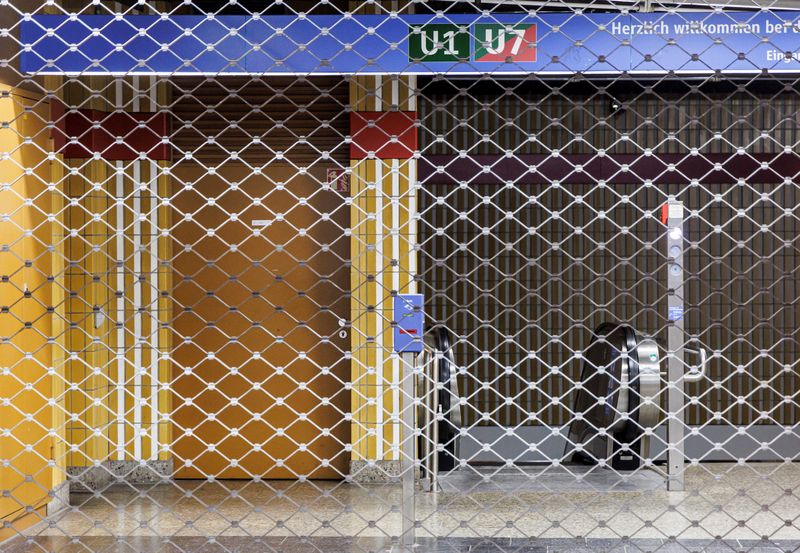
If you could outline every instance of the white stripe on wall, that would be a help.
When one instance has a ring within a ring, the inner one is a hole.
[[[409,281],[408,292],[412,294],[417,293],[417,283],[415,278],[417,271],[417,254],[414,248],[417,242],[417,187],[418,189],[416,160],[408,159],[408,184],[409,188],[408,207],[409,226],[408,231],[408,259]]]
[[[396,261],[392,269],[392,291],[399,292],[400,288],[400,241],[399,237],[400,189],[399,160],[391,159],[391,198],[392,206],[391,211],[392,215],[391,228],[392,260]],[[393,450],[392,459],[399,459],[400,442],[399,438],[400,434],[400,411],[399,407],[400,397],[399,391],[400,385],[400,358],[395,353],[392,357],[392,428]],[[394,85],[397,81],[393,81],[393,94],[392,103],[397,104],[397,89]]]
[[[151,234],[149,244],[151,282],[150,291],[150,318],[151,322],[150,333],[150,378],[151,396],[150,400],[151,416],[151,448],[150,455],[151,459],[158,459],[159,435],[159,357],[160,353],[159,328],[159,261],[158,186],[159,167],[156,161],[150,159],[150,230]],[[156,78],[153,77],[149,93],[149,111],[153,113],[157,110],[156,88]]]
[[[397,75],[393,75],[391,78],[391,105],[394,106],[400,107],[399,96],[399,81],[400,77]]]
[[[133,203],[133,247],[134,251],[133,266],[133,275],[134,279],[133,292],[134,326],[134,426],[134,460],[140,460],[142,455],[142,375],[143,369],[142,365],[143,343],[142,315],[141,311],[142,305],[142,284],[140,280],[142,268],[141,235],[142,231],[141,218],[141,192],[140,188],[141,178],[141,165],[139,161],[133,161],[133,184],[134,188]]]
[[[114,319],[116,324],[117,355],[117,376],[116,380],[117,400],[116,414],[117,420],[117,460],[125,460],[125,379],[126,351],[125,312],[125,247],[124,192],[124,162],[116,161],[115,192],[116,204],[115,208],[116,222],[115,234],[116,280],[115,292],[116,296],[116,315]],[[123,80],[120,78],[115,81],[115,106],[120,109],[123,104]]]
[[[408,233],[408,266],[410,282],[408,288],[409,293],[417,293],[417,286],[415,278],[417,271],[417,255],[414,249],[417,242],[417,189],[418,185],[417,180],[417,171],[416,160],[412,158],[407,161],[408,165],[408,184],[409,188],[408,209],[409,224]],[[415,74],[408,77],[408,89],[409,93],[408,104],[409,111],[417,111],[417,78]]]
[[[384,311],[385,304],[384,300],[383,265],[384,258],[383,243],[384,238],[383,231],[383,160],[375,160],[375,180],[374,184],[375,206],[375,292],[376,301],[375,310],[376,315],[375,338],[376,364],[375,362],[376,402],[376,459],[383,459],[384,451],[384,403],[383,399],[384,393],[384,380],[383,376],[384,366],[384,324],[386,319]]]
[[[141,249],[142,227],[141,215],[142,211],[141,164],[140,160],[134,160],[133,165],[133,259],[133,272],[134,276],[133,295],[134,323],[134,448],[134,460],[142,459],[142,359],[143,350],[142,307],[142,283],[140,279],[142,271],[142,253]],[[140,85],[138,76],[133,76],[132,80],[133,84],[133,98],[132,107],[133,111],[140,111]]]

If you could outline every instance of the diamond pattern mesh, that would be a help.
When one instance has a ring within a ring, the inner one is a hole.
[[[800,546],[798,358],[798,86],[794,74],[776,71],[796,59],[753,22],[758,15],[782,19],[785,35],[797,31],[796,12],[770,12],[784,5],[690,6],[642,3],[283,1],[214,0],[89,2],[0,0],[0,238],[0,548],[4,551],[795,551]],[[646,73],[616,67],[619,46],[598,52],[592,37],[652,11],[657,45],[682,49],[693,71],[678,73],[659,49],[641,54]],[[122,72],[114,68],[126,51],[138,56],[133,37],[111,49],[92,41],[115,21],[156,43],[165,38],[157,22],[176,22],[191,48],[178,37]],[[292,60],[355,21],[360,29],[311,70],[285,70]],[[387,34],[361,17],[436,16],[438,28],[407,24],[408,37],[357,44]],[[76,23],[88,34],[77,44],[63,44],[39,70],[26,70],[24,58]],[[392,309],[403,294],[423,294],[426,326],[417,334]],[[278,53],[269,41],[310,20],[316,32]],[[695,22],[682,43],[664,37],[660,19]],[[551,66],[591,57],[586,70],[531,71],[548,54]],[[595,22],[583,41],[562,30],[585,17]],[[737,50],[743,33],[768,45],[771,53]],[[573,58],[546,50],[552,37],[570,38]],[[481,24],[507,42],[470,45]],[[397,351],[404,333],[423,345],[421,354]],[[247,30],[265,20],[274,34],[259,42]],[[733,51],[730,72],[707,52]],[[58,68],[76,52],[84,56],[81,70]],[[531,17],[540,26],[508,25],[509,17]],[[399,44],[409,51],[400,70],[392,63]],[[693,52],[695,35],[709,39],[708,50]],[[178,61],[172,70],[158,69],[167,53]],[[556,13],[563,28],[535,18]],[[358,67],[336,70],[342,58]],[[459,29],[468,16],[482,22]]]

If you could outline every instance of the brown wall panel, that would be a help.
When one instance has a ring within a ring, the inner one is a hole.
[[[799,414],[795,406],[783,402],[783,395],[792,396],[799,380],[797,370],[786,371],[800,352],[797,314],[798,220],[779,206],[797,204],[795,185],[718,185],[714,186],[570,185],[556,189],[544,185],[513,187],[478,184],[465,189],[444,185],[426,185],[419,198],[422,213],[420,271],[431,317],[461,337],[456,347],[459,363],[468,368],[463,384],[470,401],[467,421],[478,422],[483,411],[495,414],[489,424],[515,425],[523,423],[531,412],[542,416],[531,424],[565,424],[571,416],[565,408],[550,405],[553,397],[570,406],[571,389],[581,370],[574,353],[586,349],[592,330],[605,321],[628,322],[644,333],[667,338],[665,229],[652,214],[670,193],[696,212],[686,220],[686,333],[697,336],[707,349],[721,354],[708,363],[712,381],[686,387],[700,402],[687,410],[690,424],[710,422],[718,411],[725,421],[737,424],[796,424]],[[494,229],[488,236],[481,233],[484,227]],[[459,219],[459,212],[469,213],[469,219]],[[759,409],[770,414],[760,419]]]
[[[795,394],[799,375],[794,363],[800,351],[796,303],[798,271],[796,157],[783,149],[798,142],[797,97],[795,90],[733,90],[727,84],[680,92],[631,86],[623,94],[625,109],[611,114],[608,95],[597,92],[567,96],[553,89],[538,94],[520,86],[511,94],[485,94],[462,82],[470,94],[446,94],[424,85],[420,103],[421,150],[432,165],[447,165],[449,181],[421,162],[420,227],[420,272],[432,317],[462,337],[456,347],[460,362],[469,369],[463,383],[469,398],[468,423],[486,424],[565,424],[569,419],[570,391],[581,369],[573,354],[586,348],[592,329],[605,320],[629,322],[644,333],[666,337],[666,262],[663,227],[651,216],[671,193],[687,206],[686,331],[718,356],[708,363],[711,381],[686,387],[700,401],[688,409],[688,423],[725,422],[736,424],[796,424],[800,416],[794,403],[782,400]],[[599,148],[606,149],[605,164],[638,162],[653,173],[648,183],[622,172],[576,172],[575,165],[599,162]],[[722,163],[726,169],[717,182],[711,167],[683,179],[663,169],[678,159]],[[556,161],[567,165],[556,187],[544,169],[530,177],[505,165],[551,165],[554,150],[565,154]],[[753,167],[769,159],[769,169],[760,173]],[[480,421],[481,412],[493,412],[493,421]],[[482,164],[492,166],[491,173],[482,173]],[[499,160],[510,151],[515,157]],[[461,150],[470,155],[458,160]],[[563,406],[550,404],[557,397]]]
[[[222,163],[233,156],[257,165],[279,153],[287,160],[305,165],[348,164],[349,147],[344,139],[349,135],[348,84],[342,77],[285,78],[225,77],[210,79],[178,77],[172,80],[172,113],[176,122],[172,138],[176,160],[189,153],[197,159]]]

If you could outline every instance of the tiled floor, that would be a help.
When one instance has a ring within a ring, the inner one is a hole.
[[[663,477],[647,470],[625,478],[606,469],[481,468],[442,479],[443,492],[434,494],[419,491],[416,498],[419,544],[416,551],[522,552],[591,551],[727,552],[746,551],[757,553],[800,550],[800,464],[751,463],[746,465],[708,464],[687,469],[687,492],[666,492]],[[2,548],[3,552],[58,551],[86,553],[92,551],[263,551],[310,552],[389,551],[401,528],[401,488],[396,484],[357,485],[340,482],[242,481],[179,481],[152,487],[117,486],[96,494],[73,494],[72,507],[29,530]]]

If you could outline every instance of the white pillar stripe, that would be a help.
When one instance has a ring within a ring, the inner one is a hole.
[[[383,273],[384,259],[383,236],[383,165],[381,160],[375,160],[375,180],[374,184],[375,204],[375,294],[376,303],[375,308],[376,317],[375,334],[375,342],[376,360],[375,364],[376,400],[376,457],[382,460],[384,453],[384,385],[384,332],[386,320],[384,296],[385,296]]]
[[[400,257],[399,218],[400,189],[399,160],[391,159],[391,214],[391,230],[392,260],[394,264],[391,270],[392,280],[392,292],[400,292],[400,272],[401,268]],[[399,389],[400,381],[400,358],[396,355],[392,355],[392,433],[393,447],[393,459],[398,457],[400,443],[399,439],[400,431],[399,419],[400,413],[399,403],[400,399]],[[395,89],[392,94],[397,94]],[[396,95],[392,101],[395,102]]]
[[[159,437],[159,388],[160,384],[159,365],[160,346],[159,283],[159,254],[158,187],[159,167],[156,161],[150,159],[150,230],[151,234],[149,244],[151,285],[150,286],[150,318],[151,322],[150,335],[150,376],[151,396],[150,400],[151,418],[151,441],[150,456],[153,460],[158,458]],[[156,78],[153,76],[149,94],[149,112],[157,111],[156,84]]]
[[[125,322],[125,237],[124,185],[125,169],[124,162],[118,160],[115,165],[116,172],[115,179],[115,258],[116,268],[115,293],[116,297],[114,322],[116,326],[116,364],[117,368],[116,385],[117,403],[116,407],[117,431],[116,458],[120,460],[125,460],[125,435],[126,429],[125,396],[126,341]],[[123,80],[120,78],[115,81],[115,107],[119,108],[123,107]]]

